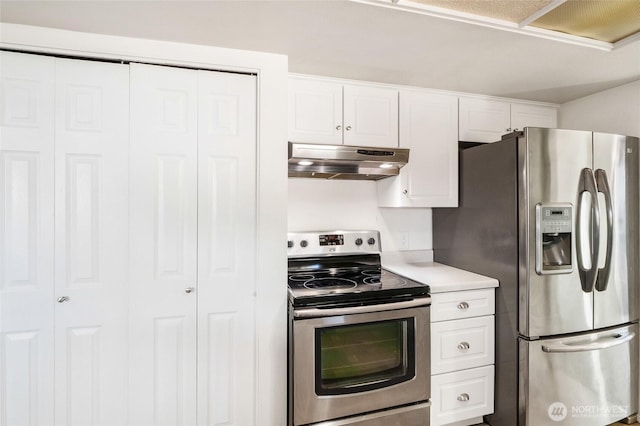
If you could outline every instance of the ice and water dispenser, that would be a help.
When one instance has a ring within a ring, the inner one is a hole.
[[[540,203],[536,205],[536,272],[541,275],[546,274],[555,274],[568,273],[572,272],[572,205],[568,203]]]

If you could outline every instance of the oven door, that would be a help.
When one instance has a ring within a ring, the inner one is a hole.
[[[422,298],[409,301],[349,308],[305,309],[294,311],[293,332],[293,390],[293,419],[296,426],[394,407],[428,400],[430,392],[430,325],[429,310],[430,298]],[[428,424],[428,415],[424,424]]]

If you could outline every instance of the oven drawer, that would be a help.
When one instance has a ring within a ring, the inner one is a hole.
[[[488,289],[472,290],[440,293],[432,294],[431,318],[432,322],[481,316],[494,314],[495,290],[492,288]]]
[[[494,399],[494,365],[432,376],[431,425],[442,425],[454,422],[482,416],[492,413],[494,409],[493,403]]]
[[[430,416],[429,412],[430,402],[415,404],[383,411],[355,416],[343,419],[327,421],[313,424],[313,426],[386,426],[395,425],[428,426]]]
[[[436,374],[486,365],[494,363],[494,316],[481,317],[435,323],[431,323],[431,373]]]

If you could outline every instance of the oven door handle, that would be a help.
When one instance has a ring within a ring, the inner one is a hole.
[[[427,306],[431,304],[431,297],[423,297],[406,301],[359,306],[349,307],[323,308],[316,308],[294,309],[293,314],[294,318],[309,318],[326,317],[346,315],[379,312]]]

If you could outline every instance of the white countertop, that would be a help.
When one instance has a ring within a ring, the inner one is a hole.
[[[430,261],[424,261],[414,258],[408,258],[397,253],[383,253],[382,260],[382,266],[383,268],[416,281],[429,285],[431,293],[438,293],[452,291],[468,290],[498,287],[500,283],[495,279],[474,273],[442,264]]]

